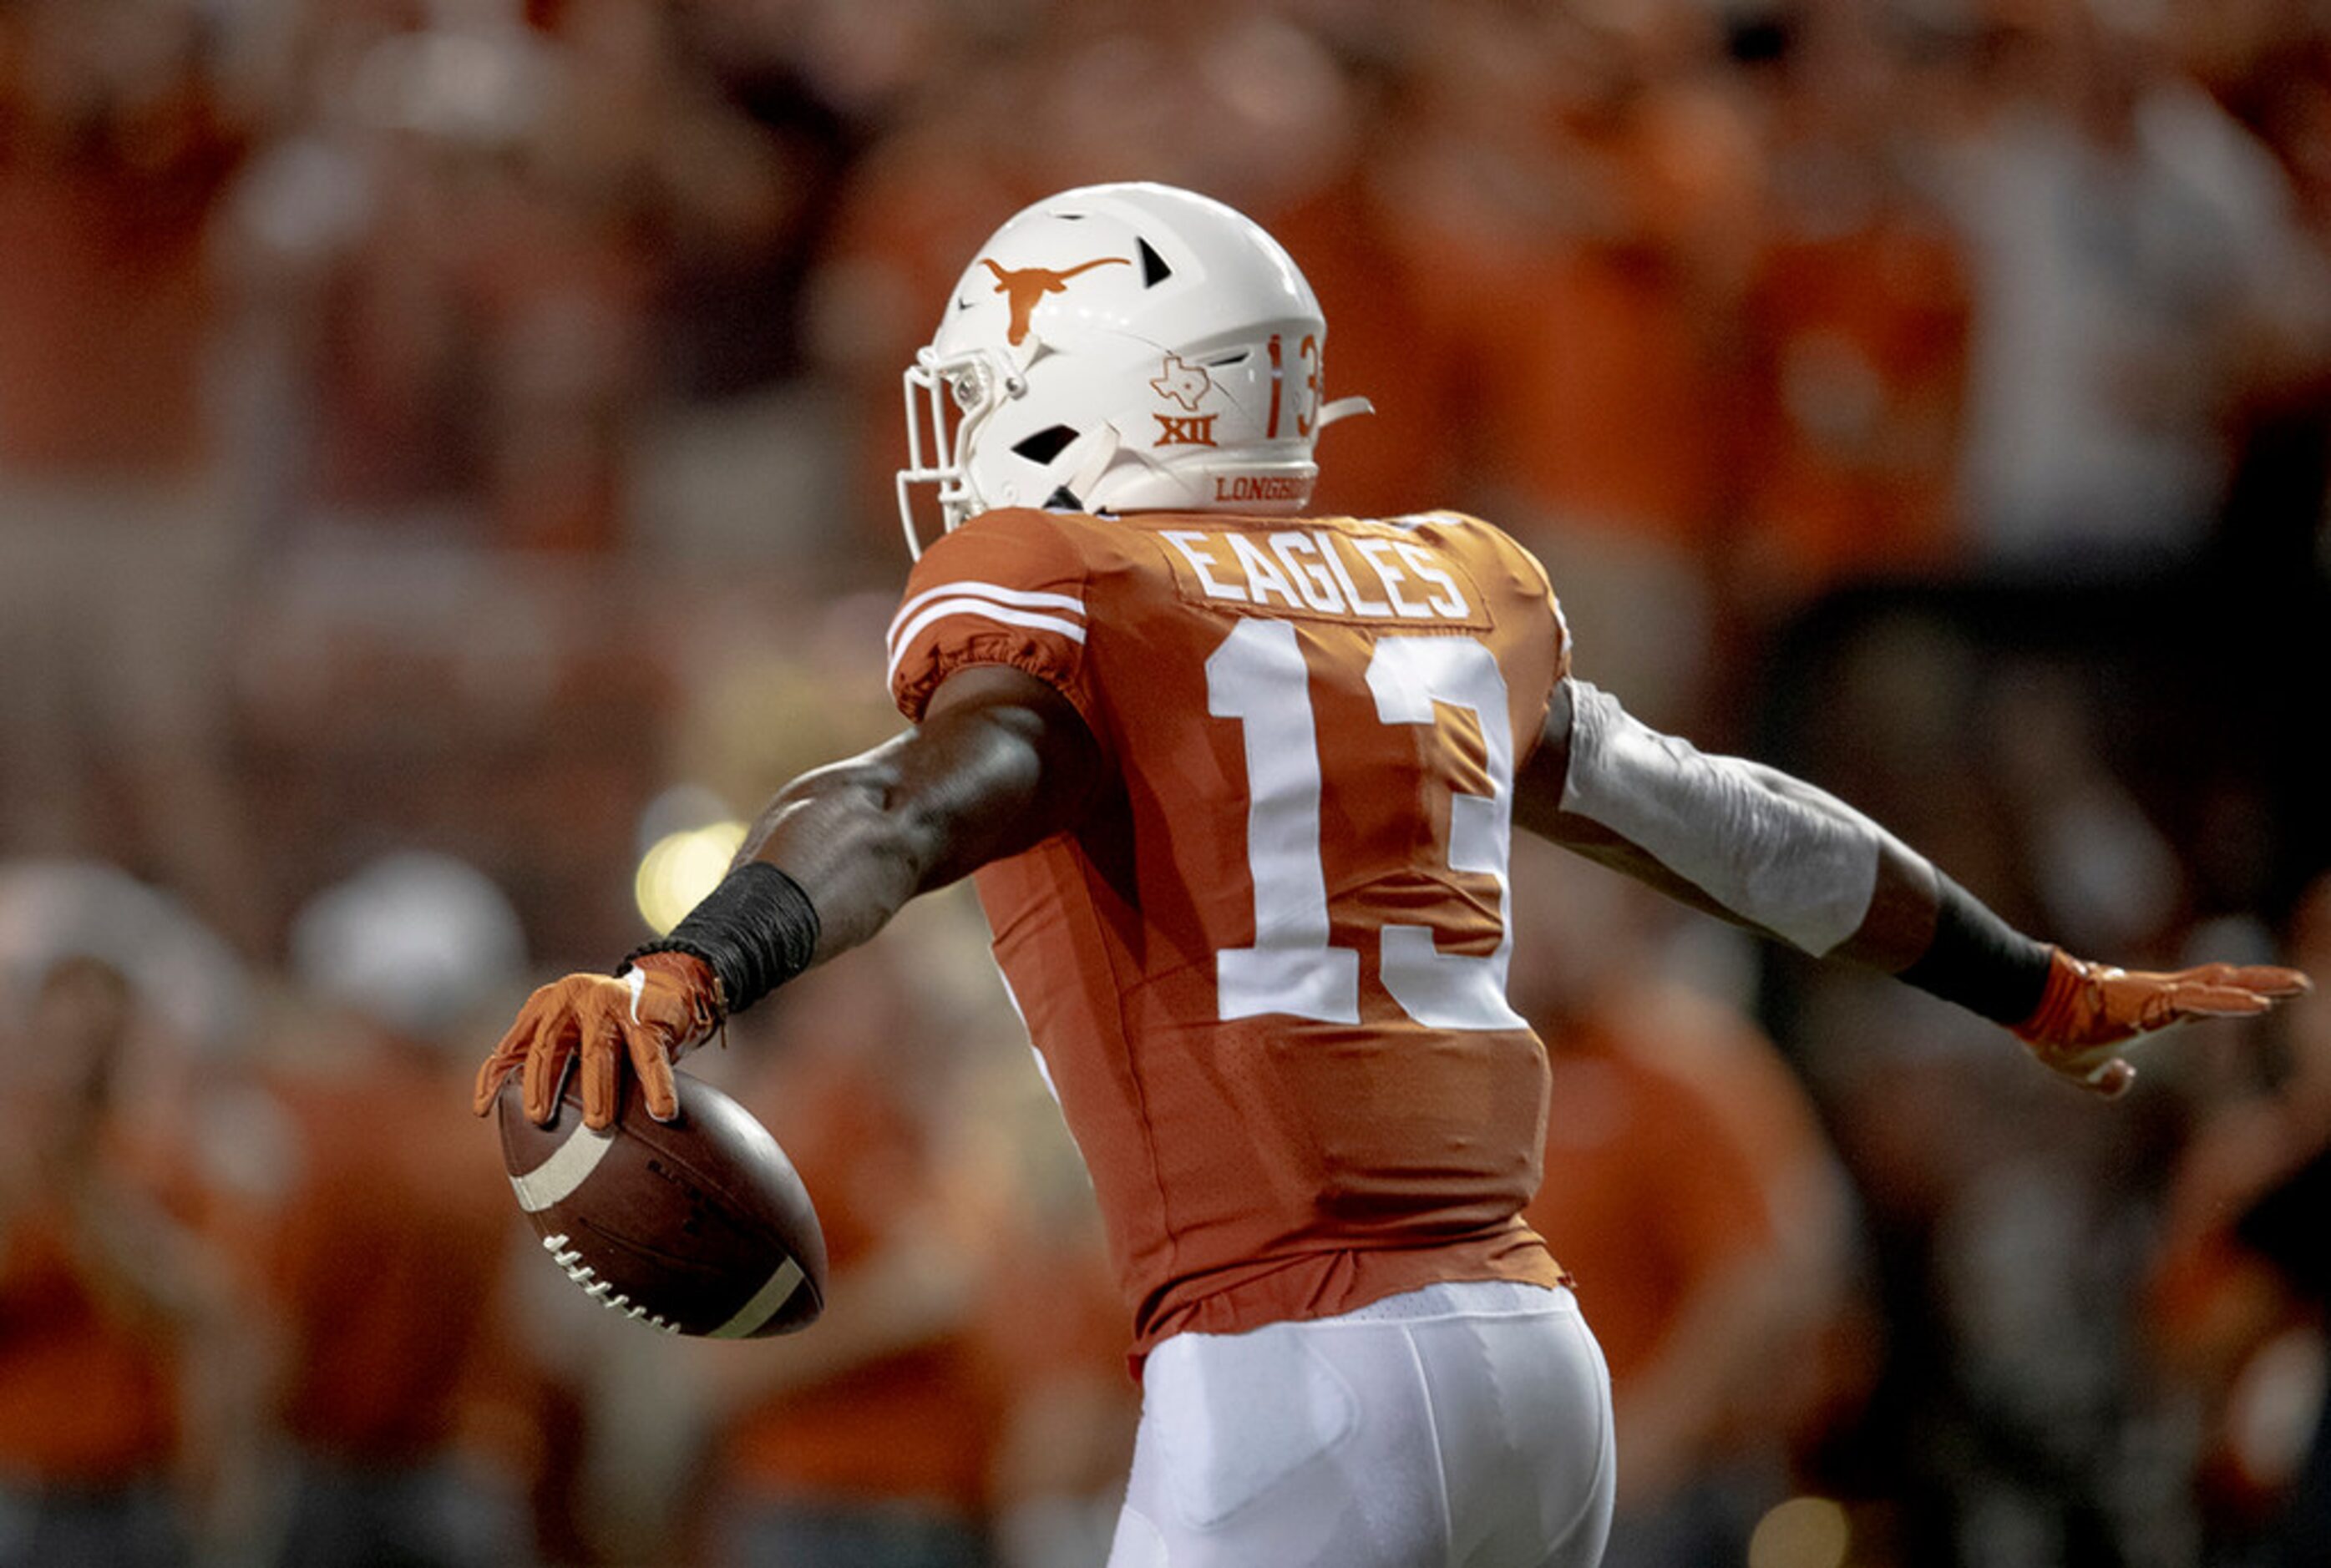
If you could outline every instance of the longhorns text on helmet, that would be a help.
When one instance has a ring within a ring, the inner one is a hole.
[[[947,530],[987,508],[1015,505],[1067,506],[1096,511],[1238,509],[1272,514],[1299,512],[1308,502],[1318,470],[1311,455],[1320,428],[1368,404],[1361,398],[1323,403],[1321,371],[1326,329],[1316,299],[1290,258],[1261,227],[1214,200],[1163,185],[1122,184],[1079,188],[1035,204],[1004,224],[966,269],[933,340],[904,375],[909,463],[898,475],[899,504],[911,554],[923,543],[915,508],[917,487],[934,486]]]

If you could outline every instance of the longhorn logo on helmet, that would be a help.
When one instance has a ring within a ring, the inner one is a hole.
[[[1105,265],[1131,265],[1127,257],[1104,257],[1082,262],[1061,271],[1035,267],[1007,271],[992,259],[982,257],[981,261],[997,280],[994,292],[1005,295],[1010,313],[1006,341],[1014,347],[1022,344],[1028,334],[1034,308],[1047,294],[1065,293],[1068,282],[1082,273]]]

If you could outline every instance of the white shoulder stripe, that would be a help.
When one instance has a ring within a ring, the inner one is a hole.
[[[1001,604],[1071,612],[1080,617],[1085,613],[1082,598],[1052,592],[1014,589],[988,583],[966,581],[948,584],[926,591],[905,602],[895,614],[890,629],[888,645],[893,651],[910,633],[900,631],[922,606],[942,598],[959,597],[985,599]]]
[[[747,1302],[726,1322],[708,1332],[706,1338],[739,1338],[748,1336],[763,1326],[785,1307],[804,1280],[804,1271],[795,1260],[788,1257]]]
[[[894,682],[904,657],[913,644],[915,638],[931,623],[953,615],[964,614],[975,615],[1005,624],[1054,632],[1080,645],[1086,641],[1086,629],[1081,623],[1054,616],[1013,610],[975,598],[943,599],[922,609],[899,633],[886,669],[886,684]]]
[[[531,1213],[542,1211],[571,1195],[587,1178],[617,1136],[614,1130],[595,1131],[578,1122],[576,1128],[544,1162],[525,1174],[509,1177],[522,1211]]]

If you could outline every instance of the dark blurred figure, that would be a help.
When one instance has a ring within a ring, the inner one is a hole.
[[[997,1232],[994,1198],[950,1158],[947,1084],[957,1081],[964,1064],[950,1058],[955,1037],[896,969],[875,963],[816,976],[783,1013],[781,1057],[748,1102],[766,1113],[816,1198],[831,1259],[829,1311],[815,1335],[746,1345],[722,1356],[714,1401],[721,1462],[713,1561],[743,1568],[812,1563],[890,1568],[970,1568],[989,1562],[987,1481],[1006,1394],[978,1337],[988,1237]],[[903,962],[904,945],[891,944],[880,955]]]
[[[1741,305],[1749,397],[1739,412],[1743,516],[1727,594],[1755,621],[1784,614],[1842,583],[1942,574],[1959,568],[1964,552],[1956,486],[1971,313],[1963,257],[1919,163],[1935,115],[1917,76],[1888,45],[1872,7],[1837,0],[1808,0],[1740,12],[1729,42],[1751,85],[1771,167],[1763,219],[1768,227]]]
[[[2227,608],[2200,645],[2223,647],[2228,663],[2298,672],[2331,668],[2331,556],[2325,552],[2326,497],[2331,493],[2331,370],[2318,308],[2308,332],[2280,321],[2240,345],[2246,384],[2233,423],[2241,455],[2217,543],[2222,574],[2230,583],[2270,584],[2278,602],[2253,613],[2223,589]],[[2315,9],[2260,0],[2176,0],[2171,8],[2181,59],[2203,84],[2274,154],[2294,197],[2294,220],[2317,254],[2331,253],[2331,21]],[[2317,806],[2326,792],[2322,762],[2302,729],[2272,723],[2266,709],[2279,692],[2263,697],[2231,727],[2260,759],[2263,788],[2224,796],[2271,831],[2257,836],[2269,908],[2288,908],[2317,869],[2331,862],[2331,827]],[[2292,303],[2307,304],[2303,278],[2293,280]]]
[[[473,868],[442,856],[405,851],[379,860],[311,901],[292,928],[293,976],[311,1003],[328,1011],[274,1084],[296,1128],[295,1172],[270,1245],[271,1285],[282,1323],[281,1422],[292,1448],[290,1495],[274,1560],[289,1568],[499,1568],[532,1560],[522,1497],[535,1420],[526,1358],[500,1316],[517,1219],[491,1133],[443,1114],[458,1091],[464,1026],[524,976],[523,934],[501,893]]]
[[[133,1146],[119,1113],[138,1007],[128,979],[102,959],[70,955],[48,969],[25,1019],[9,1022],[9,1093],[0,1107],[0,1563],[11,1568],[167,1568],[191,1561],[195,1535],[183,1462],[204,1435],[190,1414],[186,1384],[205,1323],[223,1309],[222,1276],[166,1212],[151,1150]]]
[[[40,853],[83,853],[101,843],[182,888],[246,948],[262,939],[250,878],[249,832],[231,774],[226,643],[243,571],[244,514],[235,492],[217,395],[222,314],[205,250],[215,210],[247,148],[248,128],[218,66],[215,31],[197,5],[24,0],[0,8],[0,828],[14,845]]]
[[[2165,1440],[2158,1392],[2145,1380],[2134,1327],[2159,1181],[2161,1092],[2150,1066],[2122,1114],[2095,1117],[2076,1098],[2019,1081],[1955,1016],[1851,975],[1811,974],[1785,964],[1767,968],[1765,1005],[1812,1091],[1860,1194],[1883,1335],[1868,1400],[1818,1457],[1818,1471],[1836,1494],[1872,1499],[1869,1533],[1890,1532],[1905,1568],[2117,1568],[2178,1564],[2192,1525],[2184,1455]],[[2127,711],[2118,672],[2063,622],[2022,628],[2026,639],[2053,639],[2049,658],[2011,637],[2012,604],[1959,606],[1946,594],[1871,599],[1822,660],[1793,673],[1783,699],[1803,704],[1781,746],[1829,787],[1935,846],[1937,860],[1994,902],[2067,936],[2172,957],[2192,907],[2183,864],[2109,763],[2121,739],[2100,717]]]
[[[2324,1319],[2331,1297],[2331,1244],[2324,1221],[2331,1208],[2331,1028],[2310,1012],[2286,1018],[2271,1034],[2228,1031],[2212,1059],[2222,1065],[2218,1080],[2193,1086],[2201,1107],[2171,1181],[2159,1252],[2147,1295],[2148,1325],[2166,1373],[2195,1402],[2204,1561],[2243,1568],[2298,1568],[2331,1560],[2331,1407]],[[2287,949],[2301,959],[2331,955],[2331,879],[2318,879],[2288,926]]]
[[[1023,1173],[987,1272],[980,1332],[1005,1391],[1005,1411],[988,1478],[996,1559],[1003,1568],[1084,1568],[1107,1557],[1133,1452],[1139,1410],[1139,1388],[1124,1372],[1121,1305],[1092,1193],[1053,1102],[1040,1089],[1019,1093],[1009,1109],[984,1117],[1013,1159],[1039,1166]],[[990,1092],[1002,1092],[1007,1070],[1014,1089],[1028,1088],[1025,1067],[1007,1059],[989,1065]]]
[[[2288,181],[2265,147],[2176,67],[2161,35],[2130,10],[2077,0],[1990,0],[1970,10],[1961,116],[1935,138],[1946,189],[1970,257],[1975,307],[1965,473],[1970,520],[1981,556],[2003,570],[2096,579],[2164,574],[2194,560],[2224,503],[2235,457],[2228,426],[2256,369],[2254,346],[2286,334],[2319,341],[2325,294],[2322,257],[2302,241]]]

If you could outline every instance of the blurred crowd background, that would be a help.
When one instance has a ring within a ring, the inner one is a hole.
[[[1136,1411],[1088,1189],[985,961],[976,908],[951,895],[739,1022],[698,1064],[763,1112],[819,1196],[836,1269],[825,1324],[800,1339],[746,1346],[671,1343],[601,1312],[533,1257],[468,1077],[531,981],[612,961],[715,876],[740,818],[794,771],[888,734],[879,635],[907,565],[891,499],[904,368],[976,243],[1026,200],[1090,178],[1158,177],[1229,199],[1284,239],[1326,305],[1330,389],[1377,405],[1324,442],[1321,506],[1377,514],[1450,504],[1493,517],[1547,560],[1590,678],[1651,722],[1792,767],[1874,812],[2023,927],[2129,964],[2272,956],[2331,978],[2322,715],[2331,649],[2331,7],[2307,0],[114,0],[0,1],[0,1563],[1095,1563],[1106,1552]],[[1999,1031],[1886,982],[1797,963],[1526,846],[1514,988],[1554,1053],[1556,1105],[1537,1209],[1613,1363],[1623,1455],[1614,1568],[2257,1568],[2329,1563],[2321,1151],[2331,1130],[2331,1012],[2189,1030],[2108,1112],[2032,1070]]]

